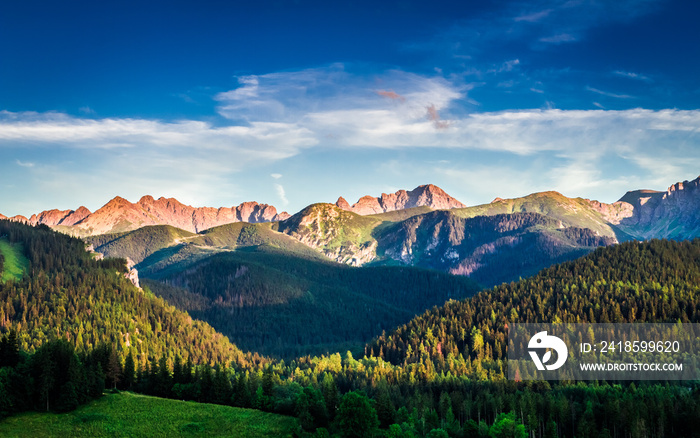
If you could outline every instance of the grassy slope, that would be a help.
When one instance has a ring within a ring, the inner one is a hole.
[[[146,436],[159,437],[249,437],[292,436],[292,431],[296,429],[296,419],[260,411],[215,405],[164,399],[125,392],[117,394],[109,394],[72,412],[64,414],[42,413],[26,413],[3,420],[0,424],[0,437],[120,437]]]
[[[5,282],[9,280],[20,280],[28,266],[28,261],[22,251],[21,245],[17,244],[12,244],[4,239],[0,239],[0,251],[4,257],[4,261],[2,271],[0,275],[0,282]]]
[[[498,214],[508,214],[520,212],[539,213],[554,219],[561,220],[565,225],[583,228],[588,228],[604,236],[615,237],[615,231],[605,220],[601,214],[592,209],[586,201],[580,198],[568,198],[556,192],[543,192],[529,195],[521,198],[498,200],[491,203],[478,206],[449,210],[456,215],[465,218],[469,218],[484,215],[490,216]]]
[[[157,251],[167,247],[175,245],[181,241],[191,239],[196,234],[167,225],[159,226],[148,226],[129,232],[123,233],[92,236],[84,239],[93,245],[96,251],[104,254],[108,257],[130,257],[135,263],[139,263]]]
[[[325,259],[321,254],[289,236],[272,230],[273,223],[253,224],[238,222],[211,228],[197,235],[168,225],[148,226],[126,233],[92,236],[84,239],[94,245],[96,251],[103,253],[107,257],[128,257],[135,262],[140,273],[144,275],[160,275],[175,270],[180,270],[193,263],[217,253],[263,245],[280,249],[304,258],[317,259]]]

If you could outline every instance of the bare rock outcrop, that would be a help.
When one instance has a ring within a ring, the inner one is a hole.
[[[193,232],[199,232],[217,226],[235,222],[247,222],[254,223],[276,221],[287,219],[290,215],[285,212],[278,213],[274,206],[252,202],[246,202],[237,206],[220,208],[204,207],[197,208],[181,203],[176,199],[163,197],[156,199],[146,194],[136,204],[118,196],[93,213],[85,207],[82,206],[76,210],[49,210],[33,215],[28,219],[22,216],[13,216],[10,220],[36,225],[42,224],[52,227],[68,227],[69,232],[82,236],[130,231],[144,226],[155,225],[169,225]]]
[[[380,197],[364,196],[351,206],[343,197],[339,198],[335,205],[344,210],[350,211],[362,215],[369,215],[417,207],[424,206],[439,210],[466,207],[462,203],[449,195],[443,189],[431,184],[419,186],[412,191],[400,190],[392,194],[383,193]]]

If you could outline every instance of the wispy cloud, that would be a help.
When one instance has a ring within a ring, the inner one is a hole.
[[[541,11],[540,11],[522,15],[513,18],[514,21],[518,22],[522,21],[531,22],[537,22],[548,16],[554,9],[546,9]]]
[[[500,65],[496,67],[488,69],[485,73],[490,73],[492,74],[497,73],[510,72],[517,68],[520,63],[520,59],[513,59],[504,62]]]
[[[279,198],[282,203],[282,205],[286,206],[289,204],[289,200],[287,199],[284,187],[280,184],[275,184],[275,189]]]
[[[627,78],[638,80],[645,82],[653,82],[653,81],[650,77],[637,73],[617,70],[613,72],[614,75]]]
[[[31,162],[25,162],[21,161],[18,159],[17,161],[16,159],[16,164],[22,167],[25,167],[30,168],[35,166],[35,163]]]
[[[621,99],[628,99],[633,98],[633,96],[624,94],[619,94],[608,92],[595,88],[588,86],[585,89],[588,91],[608,97],[616,98]]]
[[[577,39],[575,36],[568,33],[563,33],[559,34],[540,38],[539,41],[546,43],[558,44],[572,42],[576,41]]]
[[[482,15],[472,17],[442,31],[429,42],[414,42],[408,45],[408,49],[428,51],[435,53],[449,53],[449,57],[476,61],[493,53],[499,53],[502,48],[511,46],[515,41],[539,49],[585,39],[590,29],[614,23],[625,23],[656,9],[662,0],[579,1],[575,0],[541,0],[536,2],[508,1],[500,2],[497,12],[490,11]]]
[[[278,173],[272,173],[270,176],[275,179],[279,179],[282,178],[283,175]]]

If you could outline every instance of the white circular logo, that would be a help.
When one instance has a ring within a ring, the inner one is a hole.
[[[535,334],[530,340],[528,344],[529,353],[538,370],[542,371],[547,370],[555,370],[560,368],[566,362],[568,355],[568,349],[565,343],[557,336],[547,335],[546,330]],[[552,349],[558,354],[556,360],[553,364],[545,365],[552,357]],[[541,360],[536,351],[530,349],[541,350],[546,350]]]

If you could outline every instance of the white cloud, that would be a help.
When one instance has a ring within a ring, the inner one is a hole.
[[[347,72],[343,64],[335,64],[329,67],[238,78],[242,87],[218,94],[215,98],[220,104],[218,110],[221,115],[232,120],[243,120],[250,123],[263,120],[284,123],[303,123],[303,119],[308,115],[357,110],[363,110],[369,113],[380,111],[400,112],[403,117],[421,118],[425,113],[425,108],[433,104],[440,110],[457,99],[463,98],[470,87],[466,85],[457,85],[440,76],[429,77],[396,70],[391,70],[373,77],[357,75]]]
[[[587,85],[586,90],[587,90],[597,94],[604,95],[602,96],[617,98],[622,99],[626,99],[633,98],[633,96],[623,94],[619,94],[608,92],[601,90],[588,86]]]
[[[284,187],[280,184],[276,184],[274,185],[278,196],[282,203],[282,205],[286,206],[289,204],[289,200],[287,199]]]
[[[283,175],[278,173],[272,173],[270,176],[275,179],[279,179],[282,178]]]
[[[646,82],[653,82],[653,80],[649,77],[642,74],[632,72],[622,71],[617,70],[613,72],[613,74],[618,76],[632,79],[639,80]]]
[[[16,159],[16,164],[22,167],[25,167],[30,168],[35,166],[35,163],[31,162],[25,162],[21,161],[18,159],[17,161]]]
[[[247,126],[230,126],[216,127],[207,122],[187,120],[169,123],[143,119],[82,119],[59,113],[14,113],[0,110],[0,148],[20,144],[26,147],[62,147],[78,149],[128,150],[133,149],[154,151],[178,148],[196,151],[217,151],[236,152],[242,162],[261,159],[279,159],[294,155],[302,148],[315,145],[316,141],[311,132],[302,127],[278,122],[254,122]]]

